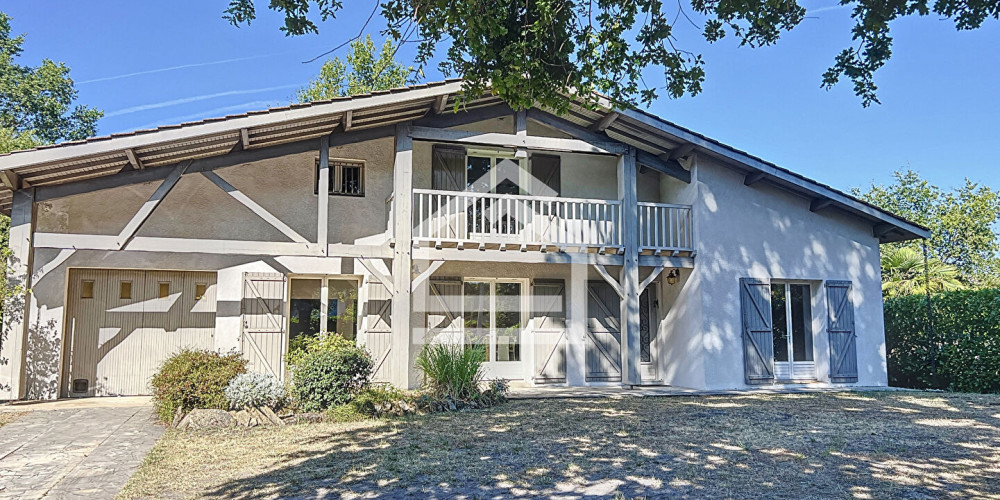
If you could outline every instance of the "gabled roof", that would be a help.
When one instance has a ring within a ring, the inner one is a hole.
[[[10,213],[13,185],[52,186],[139,169],[153,168],[190,160],[225,155],[236,149],[255,149],[321,137],[349,122],[352,130],[361,130],[414,120],[435,112],[450,112],[462,88],[462,80],[449,80],[329,100],[298,104],[161,127],[61,143],[0,155],[0,211]],[[747,174],[748,181],[766,182],[799,194],[813,201],[813,207],[833,207],[870,221],[883,242],[928,237],[930,232],[926,228],[830,187],[646,112],[634,108],[615,110],[611,102],[602,97],[598,101],[598,109],[590,109],[577,100],[561,118],[591,130],[600,130],[609,137],[655,155],[692,151],[709,156]],[[487,96],[465,104],[466,110],[503,104],[497,97]]]

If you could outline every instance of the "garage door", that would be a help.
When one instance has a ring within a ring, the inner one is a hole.
[[[216,274],[207,272],[77,269],[70,271],[68,290],[63,394],[71,396],[138,395],[150,393],[149,381],[164,360],[185,347],[212,349],[214,345]]]

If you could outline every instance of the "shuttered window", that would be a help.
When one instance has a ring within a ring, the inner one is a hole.
[[[450,146],[435,145],[432,150],[432,189],[450,191],[464,191],[466,187],[466,153],[465,148]]]
[[[826,292],[828,308],[828,333],[830,348],[830,381],[842,383],[858,381],[858,370],[854,309],[851,281],[826,281]]]
[[[560,157],[552,155],[543,155],[537,154],[531,156],[531,190],[529,194],[533,196],[544,196],[557,197],[561,195],[561,174]]]

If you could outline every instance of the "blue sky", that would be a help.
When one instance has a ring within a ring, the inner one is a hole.
[[[821,75],[839,51],[850,44],[850,11],[837,5],[836,0],[799,0],[810,11],[809,18],[772,48],[740,48],[731,38],[710,46],[700,40],[694,26],[678,25],[679,47],[705,55],[708,76],[702,94],[677,100],[662,98],[649,108],[651,112],[840,189],[889,181],[892,170],[910,167],[942,187],[958,186],[964,177],[1000,189],[1000,170],[994,148],[1000,134],[1000,100],[996,96],[996,82],[1000,74],[1000,23],[990,22],[978,31],[957,32],[949,21],[928,17],[899,20],[893,24],[894,58],[877,75],[882,104],[863,109],[848,83],[826,92],[820,88]],[[287,103],[296,90],[319,71],[320,62],[302,64],[356,34],[376,3],[365,0],[352,0],[338,18],[322,24],[320,35],[288,38],[279,31],[280,17],[263,9],[252,27],[233,28],[220,18],[227,1],[123,1],[15,0],[0,7],[13,17],[14,32],[28,34],[21,63],[35,64],[44,57],[70,64],[82,102],[106,111],[99,130],[104,134],[223,115]],[[432,67],[426,77],[432,81],[443,77]],[[399,55],[406,61],[413,53],[404,47]],[[378,23],[368,30],[378,38]]]

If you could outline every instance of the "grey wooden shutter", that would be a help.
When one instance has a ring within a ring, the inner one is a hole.
[[[248,369],[255,372],[270,374],[280,379],[284,377],[283,360],[286,349],[284,308],[286,281],[286,277],[279,273],[244,273],[241,312],[243,326],[241,342],[242,352],[248,361]]]
[[[369,352],[373,360],[372,381],[380,383],[388,383],[392,376],[390,363],[388,361],[391,350],[391,296],[385,286],[372,278],[368,278],[365,283],[366,296],[363,308],[365,319],[365,347]]]
[[[751,278],[741,278],[740,283],[740,290],[742,321],[742,334],[744,355],[745,381],[749,384],[757,384],[770,383],[774,381],[773,339],[772,320],[770,297],[770,286],[767,281]]]
[[[854,312],[854,307],[851,295],[852,281],[827,281],[825,285],[828,305],[828,332],[830,348],[830,374],[831,382],[857,382],[858,374]]]
[[[426,330],[425,343],[442,343],[459,345],[463,344],[462,301],[462,283],[460,278],[437,277],[430,279],[425,315],[426,321]]]
[[[558,197],[561,193],[561,178],[560,157],[552,155],[541,155],[537,154],[531,156],[531,172],[532,178],[530,195],[537,196],[549,196]]]
[[[532,285],[531,308],[532,332],[534,339],[534,365],[533,380],[537,383],[562,383],[566,381],[566,325],[565,282],[561,280],[539,280],[534,281]]]
[[[435,145],[432,150],[432,189],[436,190],[457,191],[464,191],[466,186],[465,173],[466,168],[465,161],[465,149],[460,147]]]
[[[585,341],[586,359],[586,381],[621,381],[621,349],[620,298],[616,291],[606,282],[602,280],[588,281],[588,303],[587,336]]]

